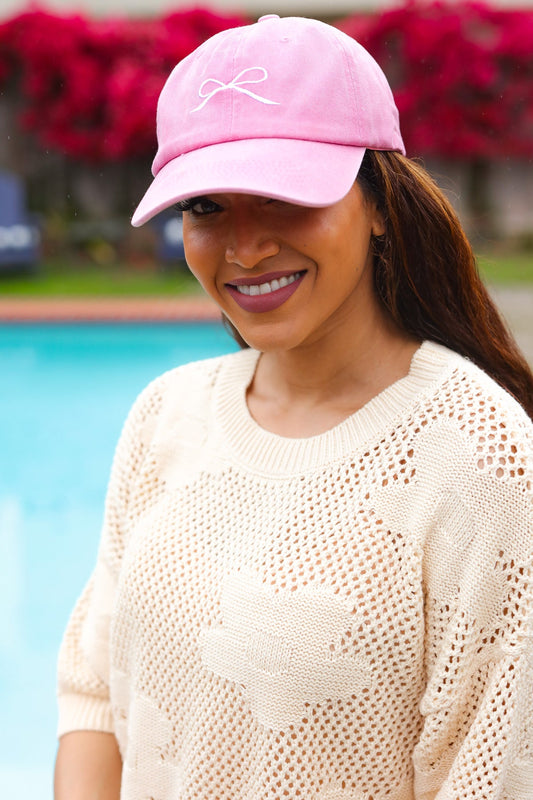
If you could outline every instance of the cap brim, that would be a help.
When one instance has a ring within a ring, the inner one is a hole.
[[[361,164],[366,149],[352,146],[290,139],[252,139],[219,143],[195,150],[172,159],[159,171],[133,215],[132,225],[138,227],[166,208],[181,200],[210,193],[237,192],[265,196],[307,206],[328,206],[340,200],[351,190]]]

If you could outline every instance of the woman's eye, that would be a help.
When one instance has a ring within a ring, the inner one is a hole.
[[[221,206],[212,200],[208,198],[199,198],[192,201],[191,209],[194,214],[201,215],[210,214],[222,209]]]
[[[203,216],[211,214],[221,210],[221,206],[217,203],[207,197],[195,197],[178,203],[179,210],[183,212],[189,212],[195,216]]]

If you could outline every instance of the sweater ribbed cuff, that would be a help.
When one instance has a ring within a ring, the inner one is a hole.
[[[59,713],[57,730],[58,736],[77,730],[91,730],[110,733],[114,733],[113,719],[109,700],[84,695],[72,694],[61,694],[58,698]]]

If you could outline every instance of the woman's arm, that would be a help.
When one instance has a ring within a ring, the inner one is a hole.
[[[57,756],[54,781],[54,800],[119,800],[122,763],[117,743],[113,734],[94,731],[74,731],[61,736]]]
[[[456,435],[455,451],[470,468],[462,480],[459,468],[433,480],[442,499],[434,506],[433,523],[425,541],[424,556],[427,685],[420,707],[425,722],[414,755],[417,800],[525,800],[533,797],[533,704],[533,439],[531,426],[509,425],[503,413],[494,420],[474,420],[471,429],[475,447],[471,456]]]
[[[58,661],[58,735],[60,739],[56,768],[55,784],[56,800],[119,800],[122,766],[118,743],[121,737],[115,729],[115,721],[109,692],[110,672],[109,634],[115,594],[128,528],[127,514],[131,494],[135,492],[136,479],[149,445],[161,402],[162,380],[151,385],[137,400],[124,426],[115,454],[107,496],[104,522],[96,566],[71,615],[60,649]]]

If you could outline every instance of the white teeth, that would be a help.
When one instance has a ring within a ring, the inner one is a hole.
[[[252,296],[267,294],[289,285],[301,277],[302,272],[296,272],[289,276],[284,276],[279,279],[273,279],[272,281],[259,284],[245,284],[234,286],[241,294]]]

